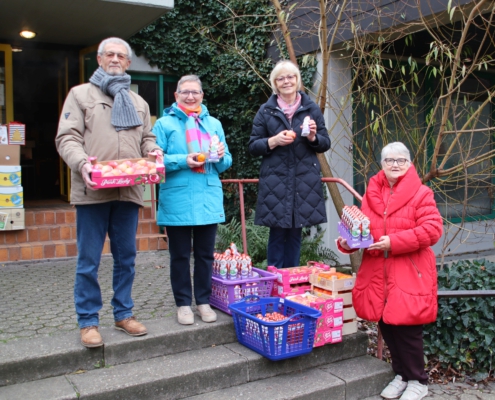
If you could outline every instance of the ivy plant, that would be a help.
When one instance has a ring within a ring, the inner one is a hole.
[[[466,372],[473,375],[476,380],[484,380],[493,370],[495,339],[495,297],[473,297],[471,298],[440,298],[437,321],[424,327],[424,337],[425,353],[429,356],[436,356],[443,367],[452,367],[459,371]],[[454,291],[459,290],[474,290],[495,289],[495,264],[482,259],[473,261],[460,261],[442,269],[438,273],[438,281],[439,291],[446,290]]]
[[[169,74],[179,77],[188,74],[197,74],[202,81],[205,94],[204,102],[210,113],[221,121],[226,134],[226,139],[233,158],[233,166],[223,174],[221,178],[258,178],[261,158],[250,156],[247,146],[256,112],[271,94],[271,89],[267,84],[269,75],[276,61],[267,57],[267,49],[273,42],[272,32],[275,27],[276,17],[270,1],[264,0],[251,1],[241,0],[226,0],[222,2],[215,0],[176,0],[174,9],[133,36],[129,41],[138,54],[143,54],[150,62]],[[227,219],[239,215],[238,188],[234,185],[224,186]],[[253,209],[255,205],[257,189],[256,185],[245,185],[245,199],[246,209]],[[306,63],[302,70],[304,84],[310,86],[317,63]],[[284,47],[279,50],[284,54]]]

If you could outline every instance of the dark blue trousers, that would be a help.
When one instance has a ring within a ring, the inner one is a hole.
[[[270,228],[270,232],[269,237],[267,253],[267,266],[274,266],[278,268],[285,268],[299,266],[302,228]]]
[[[211,293],[212,270],[217,224],[209,224],[211,225],[188,226],[168,226],[166,229],[168,239],[170,258],[170,270],[171,284],[175,301],[177,306],[191,306],[193,289],[191,279],[190,261],[191,249],[193,249],[194,259],[194,270],[193,274],[194,292],[195,301],[197,305],[208,304]]]

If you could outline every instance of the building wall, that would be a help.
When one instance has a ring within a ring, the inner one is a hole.
[[[335,177],[341,178],[353,186],[352,151],[352,144],[351,139],[353,122],[352,107],[352,99],[347,97],[351,80],[351,71],[348,59],[344,55],[332,57],[329,64],[328,86],[329,92],[328,105],[324,116],[332,143],[331,149],[325,154]],[[444,256],[494,250],[495,232],[495,221],[491,220],[465,223],[462,227],[454,224],[444,224],[444,234],[438,243],[433,248],[436,255],[440,256],[444,248]],[[325,230],[324,245],[334,251],[339,256],[341,264],[349,264],[349,257],[341,254],[337,250],[334,240],[338,237],[337,224],[340,219],[329,194],[326,205],[328,223],[320,226]],[[345,205],[353,205],[353,197],[346,189],[339,185]],[[321,70],[322,66],[320,57],[318,68],[318,72],[321,78]],[[317,92],[319,86],[314,86],[311,91]]]

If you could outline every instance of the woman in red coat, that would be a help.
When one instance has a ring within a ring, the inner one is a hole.
[[[400,141],[384,146],[381,155],[382,171],[371,178],[362,202],[362,212],[370,218],[372,234],[376,241],[364,252],[353,293],[353,303],[358,316],[363,319],[379,322],[380,329],[391,353],[392,367],[397,377],[382,391],[381,396],[387,399],[419,400],[428,394],[426,373],[424,367],[423,340],[423,325],[437,320],[437,276],[435,256],[430,247],[440,239],[443,231],[443,223],[435,202],[432,190],[422,183],[412,163],[408,149]],[[338,237],[338,248],[345,253],[352,252],[345,239]]]

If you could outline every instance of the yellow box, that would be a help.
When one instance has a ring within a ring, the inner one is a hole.
[[[23,186],[13,186],[11,187],[0,187],[0,209],[5,208],[23,208]]]
[[[6,187],[19,186],[21,185],[21,166],[8,166],[0,165],[0,186]]]
[[[15,230],[21,230],[25,229],[25,210],[22,208],[10,208],[12,209],[4,208],[0,208],[0,231]]]

